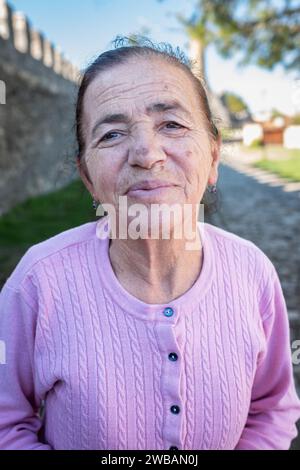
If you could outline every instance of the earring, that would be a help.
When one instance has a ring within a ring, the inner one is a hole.
[[[207,190],[208,188],[208,191],[212,193],[216,193],[217,192],[217,188],[215,184],[211,185],[208,185]]]
[[[104,216],[108,214],[107,211],[104,211],[103,206],[100,204],[99,204],[96,212],[96,216]]]
[[[96,216],[103,216],[108,215],[108,212],[104,210],[101,204],[94,199],[93,198],[92,206],[94,207],[92,208],[96,210]]]

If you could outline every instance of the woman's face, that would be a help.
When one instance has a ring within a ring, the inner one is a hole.
[[[219,155],[219,145],[209,139],[205,118],[200,108],[199,99],[187,74],[175,66],[158,59],[147,59],[135,58],[126,63],[111,68],[94,79],[85,92],[83,107],[83,122],[86,148],[84,156],[89,175],[90,182],[80,167],[81,177],[93,197],[103,203],[112,204],[118,212],[119,196],[127,196],[127,206],[136,203],[199,204],[207,184],[216,184]],[[131,192],[126,194],[129,186],[146,180],[161,180],[170,182],[174,185],[157,190]]]

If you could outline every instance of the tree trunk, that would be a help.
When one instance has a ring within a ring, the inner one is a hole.
[[[205,82],[207,89],[208,87],[207,77],[206,75],[205,52],[205,47],[202,42],[199,38],[191,38],[190,41],[189,55],[191,60],[195,61],[195,65],[193,66],[193,70],[195,67],[195,70]]]

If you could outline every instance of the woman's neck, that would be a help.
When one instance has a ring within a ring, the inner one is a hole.
[[[191,240],[182,239],[160,240],[146,239],[130,240],[118,239],[110,240],[109,251],[109,255],[112,267],[115,274],[121,285],[130,293],[146,303],[167,303],[182,295],[191,288],[200,275],[203,261],[203,256],[202,243],[198,231],[196,231],[195,248],[191,250],[186,249],[186,242]]]

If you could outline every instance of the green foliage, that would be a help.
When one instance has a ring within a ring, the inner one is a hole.
[[[294,125],[300,125],[300,113],[292,117],[291,124]]]
[[[225,128],[221,128],[221,135],[222,139],[230,139],[232,136],[232,129]]]
[[[253,140],[249,147],[255,149],[255,148],[259,148],[263,147],[263,143],[262,139],[256,139],[254,140]]]
[[[92,207],[92,199],[81,180],[76,180],[69,185],[57,191],[47,194],[30,198],[24,202],[15,206],[12,210],[0,217],[0,288],[3,283],[24,253],[30,246],[68,229],[96,219],[95,215],[95,211]]]
[[[270,173],[275,173],[282,177],[294,182],[300,182],[300,155],[298,155],[289,159],[281,160],[270,160],[264,159],[260,161],[256,162],[254,166],[272,172]]]
[[[284,114],[278,110],[274,108],[273,108],[271,112],[271,118],[273,119],[277,117],[284,117]]]
[[[225,92],[222,97],[223,98],[226,105],[226,106],[232,114],[236,114],[239,113],[243,111],[247,111],[248,109],[247,105],[240,96],[230,92]]]
[[[12,245],[19,244],[25,246],[35,243],[54,235],[62,231],[89,221],[95,213],[92,207],[92,200],[81,180],[76,180],[68,186],[57,191],[35,197],[31,197],[24,202],[19,204],[6,214],[0,218],[0,245]]]
[[[187,33],[192,37],[198,37],[204,46],[213,42],[221,55],[226,58],[237,54],[240,66],[251,63],[270,69],[280,63],[286,70],[300,70],[300,0],[291,1],[287,0],[280,1],[270,0],[198,0],[196,8],[191,18],[187,19],[180,15],[176,16],[186,29]]]

